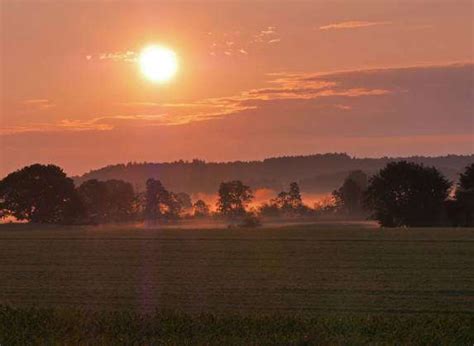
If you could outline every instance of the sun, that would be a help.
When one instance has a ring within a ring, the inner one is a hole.
[[[155,45],[151,45],[144,48],[141,52],[139,58],[139,64],[141,71],[145,77],[154,82],[165,82],[170,80],[176,73],[178,69],[178,60],[174,51],[165,47]]]

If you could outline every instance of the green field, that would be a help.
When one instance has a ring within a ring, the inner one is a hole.
[[[226,319],[230,316],[253,316],[248,328],[261,322],[261,316],[271,316],[267,327],[278,326],[278,315],[294,319],[295,330],[304,328],[311,318],[328,319],[326,326],[348,323],[353,326],[363,326],[366,319],[375,319],[374,325],[392,325],[392,321],[401,321],[399,333],[411,326],[426,325],[430,319],[438,322],[437,333],[447,328],[444,341],[453,341],[455,330],[449,326],[451,322],[458,326],[471,325],[474,308],[474,229],[383,229],[321,224],[279,228],[246,230],[186,229],[155,230],[126,227],[54,227],[23,225],[0,225],[0,304],[4,305],[1,317],[6,320],[13,316],[23,316],[23,321],[36,313],[54,317],[65,311],[71,311],[68,318],[79,310],[116,317],[110,312],[120,310],[128,316],[147,319],[154,314],[182,313],[188,319],[203,313],[208,317],[196,317],[196,324],[202,323],[202,318]],[[31,306],[56,309],[53,311],[23,310]],[[465,331],[474,340],[472,327]],[[22,309],[13,310],[4,306]]]

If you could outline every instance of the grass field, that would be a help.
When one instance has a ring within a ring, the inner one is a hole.
[[[57,344],[124,345],[190,344],[213,345],[277,345],[344,344],[357,345],[376,344],[407,345],[419,344],[428,345],[471,345],[474,338],[474,315],[395,315],[373,314],[369,315],[333,314],[303,316],[281,315],[215,315],[207,314],[193,315],[168,312],[157,312],[149,314],[141,314],[129,311],[96,313],[72,310],[14,309],[6,307],[0,307],[0,341],[2,345],[53,345]]]
[[[464,335],[464,340],[474,340],[472,325],[474,310],[474,229],[380,229],[357,226],[323,225],[289,226],[282,228],[244,230],[186,229],[155,230],[123,227],[42,227],[26,225],[1,225],[0,230],[0,304],[5,304],[1,314],[4,320],[23,321],[36,314],[42,314],[54,322],[62,315],[65,326],[78,310],[89,310],[81,317],[83,321],[97,321],[117,318],[119,322],[127,318],[150,321],[165,317],[171,321],[181,318],[203,330],[206,318],[216,319],[217,326],[231,314],[235,322],[250,332],[268,315],[267,328],[277,328],[282,318],[295,327],[296,335],[286,334],[289,342],[303,342],[305,333],[317,335],[333,342],[356,340],[362,343],[384,325],[400,336],[404,329],[409,336],[411,327],[421,331],[431,320],[436,327],[427,339],[450,342]],[[343,339],[344,331],[358,338]],[[130,317],[122,317],[112,312],[118,310]],[[237,337],[227,335],[223,326],[221,337]],[[378,341],[388,342],[391,334],[384,333],[387,338]],[[463,332],[456,332],[452,325],[458,326]],[[164,333],[172,340],[177,335]],[[246,341],[259,343],[257,337]],[[24,310],[31,306],[41,309]]]

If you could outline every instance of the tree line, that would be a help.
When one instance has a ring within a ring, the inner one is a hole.
[[[474,226],[474,163],[466,167],[457,184],[448,181],[436,168],[405,161],[390,162],[377,173],[370,177],[360,170],[353,171],[327,201],[317,204],[312,208],[303,203],[298,182],[291,183],[287,191],[282,191],[273,199],[256,207],[249,207],[254,198],[252,189],[239,180],[223,181],[218,188],[218,199],[215,211],[203,200],[193,202],[189,194],[183,192],[177,193],[168,190],[159,180],[153,178],[147,179],[144,192],[137,192],[129,182],[113,179],[102,181],[92,179],[82,182],[78,187],[59,166],[35,164],[13,172],[0,181],[0,216],[35,223],[62,224],[96,224],[134,222],[157,223],[172,222],[182,218],[201,218],[212,217],[227,220],[231,225],[258,226],[261,218],[327,217],[331,216],[377,220],[383,227]]]
[[[390,162],[403,160],[440,168],[444,175],[451,180],[457,180],[457,174],[469,164],[474,161],[474,155],[453,155],[433,157],[414,156],[403,158],[356,158],[343,153],[328,153],[304,156],[290,156],[269,158],[259,161],[209,162],[198,160],[155,163],[147,162],[132,162],[107,166],[87,173],[79,177],[73,177],[77,185],[87,180],[96,179],[103,181],[114,178],[130,182],[137,189],[144,190],[147,179],[152,178],[159,179],[163,185],[172,191],[185,191],[192,194],[199,193],[215,193],[219,185],[223,181],[241,180],[254,189],[270,189],[276,191],[286,189],[289,184],[296,179],[302,191],[314,194],[324,194],[330,192],[342,182],[350,172],[359,169],[371,175],[376,173]]]

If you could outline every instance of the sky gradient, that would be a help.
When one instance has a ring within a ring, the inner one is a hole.
[[[0,176],[33,162],[60,164],[69,174],[79,174],[108,164],[132,161],[162,161],[197,158],[222,161],[260,159],[271,156],[328,152],[344,152],[358,156],[378,156],[468,154],[474,153],[474,128],[473,1],[313,1],[309,3],[236,1],[220,2],[169,3],[145,1],[76,1],[5,1],[1,2],[1,61]],[[174,50],[179,58],[179,73],[168,84],[154,84],[142,77],[137,62],[138,52],[149,44],[162,44]]]

